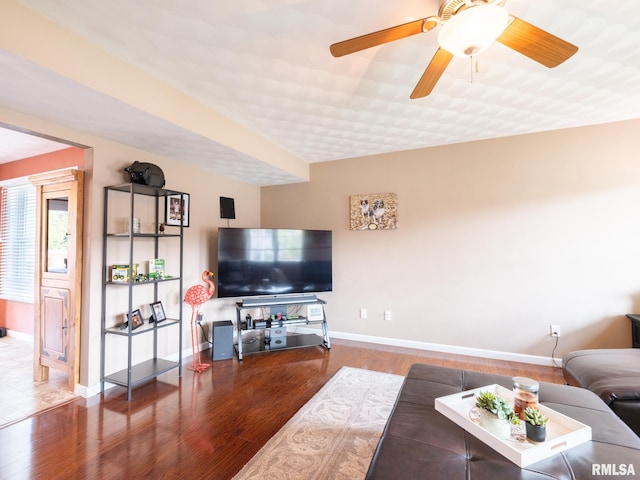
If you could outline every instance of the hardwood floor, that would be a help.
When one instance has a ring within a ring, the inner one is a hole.
[[[102,396],[76,400],[0,430],[1,459],[0,479],[109,479],[113,478],[196,479],[230,479],[261,448],[263,444],[343,366],[348,366],[404,375],[412,363],[423,363],[512,375],[522,375],[553,383],[564,383],[561,369],[408,349],[373,345],[332,339],[331,352],[318,347],[250,355],[246,355],[242,363],[232,360],[219,361],[198,375],[184,368],[182,379],[174,371],[134,390],[132,402],[127,402],[125,388],[112,388]],[[210,352],[203,352],[203,358],[210,358]]]

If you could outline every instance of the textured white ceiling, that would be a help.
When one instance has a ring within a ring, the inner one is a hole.
[[[579,46],[579,53],[555,69],[548,69],[498,43],[478,57],[479,71],[472,76],[469,60],[454,59],[430,96],[414,101],[408,97],[438,46],[436,30],[340,58],[332,58],[328,48],[331,43],[437,13],[438,0],[405,0],[401,2],[374,2],[367,0],[259,0],[159,2],[155,0],[23,0],[19,1],[112,54],[137,66],[308,162],[316,162],[629,119],[640,118],[640,18],[635,1],[615,2],[600,0],[509,0],[506,5],[509,12]],[[1,51],[0,106],[34,114],[86,131],[195,164],[242,180],[263,185],[300,181],[294,175],[140,111]],[[50,94],[20,96],[18,92],[40,87],[46,80]],[[63,103],[68,98],[82,98],[81,102]]]

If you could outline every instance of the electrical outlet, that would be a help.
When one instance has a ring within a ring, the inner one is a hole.
[[[391,321],[392,319],[391,311],[386,310],[385,312],[384,310],[384,320],[387,321]]]
[[[560,327],[559,325],[552,325],[554,324],[550,325],[550,336],[555,337],[559,337],[561,336],[561,332]]]
[[[365,319],[367,318],[368,314],[368,313],[366,308],[361,308],[360,311],[360,318]]]

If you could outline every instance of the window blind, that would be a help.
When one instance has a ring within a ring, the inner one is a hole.
[[[34,299],[35,249],[36,200],[35,187],[30,184],[21,184],[17,185],[8,185],[1,188],[0,227],[0,298],[17,301],[33,303]]]

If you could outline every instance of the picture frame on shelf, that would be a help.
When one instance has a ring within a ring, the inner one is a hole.
[[[190,194],[185,193],[181,194],[166,195],[165,216],[165,225],[172,226],[178,226],[189,227]]]
[[[141,314],[140,309],[134,309],[128,316],[128,321],[130,321],[132,330],[134,330],[143,325],[143,320]]]
[[[152,321],[158,323],[165,320],[167,318],[161,301],[160,301],[150,304],[152,315]]]

